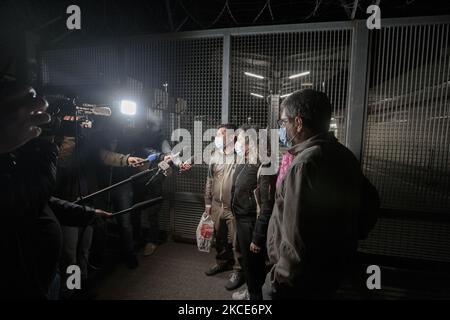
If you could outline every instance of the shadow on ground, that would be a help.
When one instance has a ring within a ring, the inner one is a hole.
[[[211,277],[207,277],[204,272],[214,263],[214,252],[208,253],[198,252],[196,245],[171,242],[166,242],[159,247],[155,254],[149,257],[143,257],[141,252],[139,258],[140,266],[136,269],[130,270],[123,264],[117,265],[102,279],[95,285],[96,299],[133,299],[143,300],[147,299],[158,300],[176,300],[180,299],[195,300],[230,300],[232,292],[227,291],[224,287],[230,275],[230,271]]]

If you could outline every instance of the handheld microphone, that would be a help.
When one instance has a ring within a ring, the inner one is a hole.
[[[179,152],[175,154],[172,154],[172,159],[171,161],[174,165],[179,166],[181,163],[180,154],[182,154],[182,151]]]
[[[145,160],[141,161],[136,163],[136,165],[140,165],[145,163],[152,162],[156,160],[160,157],[161,153],[153,153],[149,154]]]
[[[187,159],[187,160],[182,163],[183,165],[190,164],[191,164],[194,159],[194,156],[191,156],[191,157]]]
[[[165,175],[163,176],[167,176],[171,175],[172,171],[172,169],[170,165],[166,162],[165,161],[161,161],[158,165],[158,171],[162,172]]]
[[[183,147],[180,151],[174,154],[172,152],[172,162],[174,165],[178,167],[182,164],[181,157],[183,157],[185,152],[186,152],[187,148],[188,147]],[[192,157],[189,159],[188,159],[189,161]]]
[[[172,174],[172,169],[170,165],[165,161],[161,161],[158,165],[158,170],[148,181],[145,185],[146,186],[147,186],[152,183],[154,179],[162,173],[166,177]]]

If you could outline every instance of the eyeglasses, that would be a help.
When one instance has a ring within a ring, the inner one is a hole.
[[[290,120],[286,118],[287,119],[279,119],[277,122],[278,126],[281,127],[285,127],[286,123]]]

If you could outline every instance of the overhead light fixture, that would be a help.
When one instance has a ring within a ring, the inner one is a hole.
[[[303,83],[300,85],[305,86],[313,86],[313,83]]]
[[[132,116],[136,114],[137,109],[136,102],[128,100],[122,100],[120,105],[121,109],[121,113],[123,114]]]
[[[436,117],[431,117],[427,120],[433,120],[446,119],[450,118],[450,116],[438,116]]]
[[[310,74],[310,71],[306,71],[298,74],[296,74],[289,76],[289,79],[294,79],[300,77],[305,76]]]
[[[285,94],[280,96],[280,98],[284,98],[289,96],[293,93],[288,93],[290,94]]]
[[[259,94],[254,93],[250,93],[250,95],[251,95],[258,98],[264,98],[264,96]]]
[[[245,75],[256,78],[260,79],[264,79],[264,76],[259,75],[252,73],[248,72],[244,72]]]

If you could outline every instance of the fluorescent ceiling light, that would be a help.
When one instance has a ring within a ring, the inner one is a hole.
[[[264,96],[259,94],[254,93],[250,93],[250,95],[255,96],[253,97],[264,98]]]
[[[285,94],[280,96],[280,98],[284,98],[289,96],[293,93],[288,93],[290,94]]]
[[[313,83],[303,83],[300,85],[305,86],[313,86]]]
[[[427,120],[436,120],[443,119],[447,119],[450,117],[448,116],[439,116],[435,117],[431,117]]]
[[[292,79],[308,75],[310,74],[310,71],[306,71],[298,74],[296,74],[289,76],[289,79]]]
[[[245,75],[256,78],[260,79],[264,79],[264,76],[259,75],[252,73],[248,72],[244,72]]]

